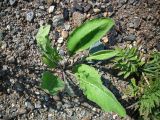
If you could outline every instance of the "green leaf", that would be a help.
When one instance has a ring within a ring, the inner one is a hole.
[[[82,25],[73,31],[68,39],[67,46],[68,49],[71,55],[78,51],[81,51],[87,49],[93,44],[101,39],[102,36],[106,34],[106,32],[107,32],[111,29],[114,24],[114,21],[112,19],[108,18],[96,18],[98,19],[94,19],[86,22]]]
[[[45,64],[49,66],[48,67],[52,68],[57,66],[57,64],[61,58],[58,53],[58,51],[54,48],[51,47],[50,40],[48,35],[50,30],[50,25],[44,25],[46,26],[41,26],[36,36],[37,43],[40,48],[41,48],[42,54],[42,59]]]
[[[50,44],[50,42],[48,36],[50,29],[51,26],[49,25],[44,25],[46,26],[41,26],[39,30],[38,31],[38,32],[36,36],[37,44],[41,47],[43,47],[41,48],[45,51],[46,50],[46,46]]]
[[[51,60],[48,56],[44,55],[42,57],[43,64],[44,62],[48,67],[52,68],[56,67],[56,63]]]
[[[125,116],[126,114],[125,110],[121,105],[116,98],[109,89],[108,89],[102,84],[101,77],[98,73],[94,68],[84,64],[82,64],[75,67],[75,73],[76,77],[78,80],[80,84],[80,88],[82,89],[84,93],[87,97],[88,99],[94,102],[100,106],[103,110],[107,112],[111,112],[112,111],[117,113],[121,116]]]
[[[41,88],[46,92],[52,95],[54,95],[63,90],[64,88],[64,84],[63,80],[62,80],[56,76],[51,73],[47,71],[45,72],[44,72],[41,79],[42,79]]]
[[[119,53],[115,50],[101,50],[103,51],[99,51],[93,54],[86,58],[86,60],[102,60],[109,59],[117,55]]]

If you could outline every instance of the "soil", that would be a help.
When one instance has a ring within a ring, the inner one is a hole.
[[[83,0],[11,0],[0,0],[0,119],[5,120],[83,120],[117,120],[124,119],[128,120],[135,119],[136,114],[129,112],[125,118],[121,118],[116,114],[103,112],[97,105],[86,99],[82,92],[78,87],[74,86],[74,95],[69,95],[66,91],[62,92],[55,96],[51,96],[39,88],[41,75],[43,71],[48,68],[41,62],[40,53],[36,43],[35,36],[41,24],[48,23],[52,25],[50,36],[53,47],[58,47],[59,53],[65,58],[66,53],[65,44],[67,40],[67,37],[74,29],[85,21],[90,19],[104,17],[110,17],[114,19],[116,23],[115,27],[105,37],[109,38],[105,43],[106,47],[113,47],[117,45],[123,48],[126,46],[137,46],[139,51],[141,51],[145,54],[147,54],[151,51],[160,51],[160,0]],[[102,72],[103,77],[105,78],[104,83],[115,95],[125,108],[134,103],[131,101],[127,101],[122,90],[127,87],[128,82],[121,80],[111,74]]]

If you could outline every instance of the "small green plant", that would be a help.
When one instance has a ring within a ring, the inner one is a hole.
[[[113,50],[108,50],[100,51],[90,55],[87,59],[88,60],[103,60],[110,59],[114,62],[114,66],[115,68],[120,70],[120,71],[118,75],[123,75],[124,78],[130,77],[131,79],[131,84],[132,85],[128,86],[130,90],[129,91],[125,91],[128,95],[129,97],[133,97],[138,100],[136,104],[135,103],[135,108],[138,108],[139,110],[140,115],[144,120],[148,119],[159,120],[160,118],[160,78],[160,53],[158,52],[154,52],[146,63],[141,61],[139,54],[136,48],[127,48],[123,49],[117,48]],[[138,79],[142,78],[139,84],[136,84],[136,80],[133,75],[132,77],[130,76],[134,74],[140,78]],[[129,95],[128,93],[130,91]]]
[[[156,117],[157,118],[159,118],[159,119],[157,119],[158,120],[160,119],[160,112],[159,109],[160,111],[160,86],[159,88],[160,84],[160,80],[158,79],[154,81],[150,81],[150,86],[147,86],[147,84],[144,88],[144,91],[142,95],[139,99],[138,103],[139,111],[140,115],[145,119],[151,119],[156,120]]]
[[[137,49],[132,47],[133,48],[126,48],[124,49],[116,48],[113,50],[105,50],[97,52],[91,55],[86,59],[89,60],[103,60],[112,58],[114,59],[112,59],[114,63],[114,67],[120,71],[118,75],[121,76],[122,74],[125,79],[131,75],[133,74],[137,74],[137,76],[138,76],[140,68],[143,66],[144,62],[141,61],[139,55],[137,51]]]
[[[42,76],[41,88],[45,90],[48,94],[54,95],[61,91],[65,88],[64,80],[68,79],[66,76],[68,73],[71,74],[73,73],[77,80],[79,84],[79,86],[83,91],[83,92],[87,97],[90,100],[94,102],[100,106],[104,111],[110,112],[112,111],[117,113],[121,116],[125,116],[126,115],[126,111],[118,101],[111,91],[104,86],[103,85],[101,80],[101,76],[95,68],[84,63],[85,60],[90,60],[91,56],[85,59],[85,57],[80,59],[82,60],[81,61],[77,61],[70,65],[68,61],[72,58],[74,58],[74,55],[79,52],[88,49],[91,45],[100,40],[100,38],[106,34],[112,27],[114,25],[114,21],[111,19],[107,18],[104,18],[100,19],[95,19],[88,21],[82,25],[72,32],[68,39],[67,44],[67,48],[69,52],[69,58],[67,58],[67,61],[63,61],[58,52],[56,49],[51,47],[50,42],[48,35],[50,30],[50,25],[41,26],[36,36],[38,46],[41,48],[42,54],[42,59],[45,64],[49,66],[48,67],[56,70],[60,70],[63,76],[63,78],[61,78],[53,74],[49,71],[44,72]],[[102,57],[105,58],[108,52],[112,52],[114,54],[107,57],[111,57],[115,55],[114,51],[101,51],[100,56],[104,56]],[[100,57],[94,57],[98,59]]]
[[[147,81],[142,85],[143,90],[140,97],[139,98],[138,104],[139,112],[143,119],[159,120],[160,118],[160,85],[160,53],[158,52],[154,52],[151,56],[150,58],[144,66],[143,71],[144,76],[143,77],[144,81]]]

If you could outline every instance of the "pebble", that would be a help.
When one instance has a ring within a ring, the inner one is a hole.
[[[19,92],[21,92],[21,94],[24,90],[24,85],[17,82],[16,82],[14,86],[16,91]]]
[[[14,56],[10,56],[8,59],[8,62],[13,63],[15,62],[15,60]]]
[[[27,12],[26,16],[26,20],[30,22],[32,22],[32,21],[34,17],[34,15],[33,11],[29,11],[31,12]]]
[[[128,0],[119,0],[119,3],[123,4],[122,5],[126,3]]]
[[[10,5],[12,6],[16,4],[17,0],[9,0]]]
[[[4,32],[0,31],[0,41],[4,40],[3,39],[3,33]]]
[[[139,28],[141,20],[139,18],[135,18],[131,20],[133,21],[129,23],[128,26],[128,27],[137,29],[138,28]]]
[[[84,10],[83,7],[76,2],[74,2],[74,6],[73,10],[75,11],[79,11],[79,12],[83,13]]]
[[[58,26],[58,25],[63,23],[63,15],[59,14],[61,15],[58,15],[54,16],[52,22],[54,23],[52,23],[54,27]]]
[[[66,8],[64,8],[63,11],[63,16],[65,21],[68,21],[69,19],[69,10]]]
[[[39,109],[43,106],[41,106],[41,103],[42,102],[38,101],[34,104],[35,108]]]
[[[68,36],[68,31],[62,30],[61,34],[64,39],[66,39]]]
[[[91,4],[87,4],[84,8],[84,11],[85,13],[89,11],[92,7],[92,5]]]
[[[63,43],[63,37],[61,37],[56,41],[60,44]]]
[[[2,70],[5,71],[7,70],[8,66],[7,65],[3,65],[3,66]]]
[[[92,10],[96,13],[99,13],[101,10],[97,8],[95,8]]]
[[[39,10],[40,9],[44,10],[46,8],[43,6],[39,6]]]
[[[46,0],[47,4],[48,6],[49,4],[49,6],[53,4],[54,0]]]
[[[48,10],[48,13],[52,13],[54,10],[55,6],[50,6]]]
[[[26,103],[25,101],[25,105],[28,109],[33,110],[34,108],[34,107],[31,103],[27,101]]]
[[[74,27],[80,26],[82,23],[85,17],[84,16],[84,15],[79,12],[74,12],[72,16],[73,22]]]
[[[124,37],[124,40],[129,41],[135,41],[136,40],[136,36],[133,34],[129,34],[129,35]]]
[[[70,23],[69,22],[65,22],[64,25],[65,30],[69,30],[70,28]]]
[[[108,41],[108,37],[103,37],[102,40],[104,44],[108,43],[109,39]]]
[[[6,42],[3,41],[1,44],[1,49],[4,50],[7,46]]]

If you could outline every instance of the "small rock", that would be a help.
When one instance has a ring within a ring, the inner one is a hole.
[[[137,29],[138,28],[139,28],[141,20],[139,18],[135,18],[132,20],[133,21],[129,23],[128,26],[128,27]]]
[[[62,36],[65,40],[68,36],[68,31],[63,30],[61,33]]]
[[[53,4],[54,0],[45,0],[47,1],[47,5],[49,5],[49,6]]]
[[[0,41],[4,40],[3,39],[3,33],[4,32],[0,31]]]
[[[14,56],[12,56],[8,58],[8,62],[13,63],[15,62],[15,60]]]
[[[84,15],[79,12],[74,12],[72,16],[73,18],[73,23],[74,27],[76,27],[82,24],[83,21],[85,17],[84,16]]]
[[[157,43],[157,50],[160,51],[160,43]]]
[[[15,0],[9,0],[10,5],[15,5],[17,1]]]
[[[57,104],[56,105],[58,110],[61,109],[62,105],[62,103],[61,102],[57,102]]]
[[[119,3],[123,4],[122,5],[126,3],[128,0],[119,0]]]
[[[1,45],[1,49],[4,50],[7,46],[6,42],[2,41]]]
[[[103,15],[104,17],[108,17],[108,12],[104,12]]]
[[[34,108],[34,107],[31,103],[27,101],[26,103],[25,101],[25,107],[26,105],[27,109],[33,110]]]
[[[83,13],[84,10],[83,7],[76,2],[74,2],[74,9],[73,7],[74,11],[78,11],[82,13]]]
[[[26,16],[26,20],[30,22],[32,22],[32,21],[34,17],[34,15],[33,11],[29,11],[31,12],[27,12]]]
[[[107,44],[109,40],[108,41],[108,37],[103,37],[102,40],[104,44]]]
[[[59,14],[61,15],[57,15],[53,17],[53,21],[52,22],[54,23],[52,23],[54,27],[58,26],[59,24],[63,24],[63,15]]]
[[[24,90],[24,85],[20,84],[21,83],[16,82],[14,86],[16,91],[19,92],[23,92]]]
[[[92,10],[96,13],[99,13],[101,10],[97,8],[95,8]]]
[[[136,36],[134,34],[130,34],[130,35],[124,37],[124,40],[129,41],[135,41],[136,40]]]
[[[65,30],[69,30],[70,29],[70,25],[69,22],[65,22],[64,25]]]
[[[60,97],[56,95],[52,97],[54,98],[53,99],[56,101],[60,101]]]
[[[6,71],[8,67],[7,65],[3,65],[3,69],[1,70]]]
[[[64,8],[63,11],[63,16],[65,21],[68,21],[69,19],[69,10],[66,8]]]
[[[132,6],[133,4],[136,0],[129,0],[129,2]]]
[[[86,4],[88,5],[84,7],[84,11],[85,13],[89,11],[92,7],[92,5],[90,4]]]
[[[34,106],[35,106],[35,108],[39,109],[43,106],[41,106],[41,102],[39,101],[37,101]]]
[[[48,10],[49,13],[52,13],[54,10],[55,6],[50,6]]]
[[[60,48],[59,53],[61,56],[65,56],[65,54],[64,50],[61,49]]]
[[[61,37],[56,41],[60,44],[63,43],[63,37]]]
[[[40,9],[44,10],[46,8],[43,6],[39,6],[39,10]]]

